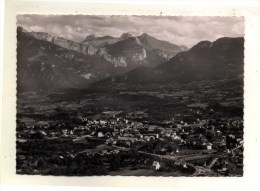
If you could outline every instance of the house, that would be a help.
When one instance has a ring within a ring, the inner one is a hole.
[[[118,141],[127,142],[135,143],[133,142],[137,141],[137,138],[131,137],[123,137],[119,136],[118,139]]]
[[[106,118],[114,118],[119,117],[117,116],[123,112],[121,111],[104,111],[103,113],[102,111],[102,116]]]
[[[151,138],[156,139],[154,138],[159,139],[159,134],[153,133],[147,133],[149,134],[145,134],[145,136],[149,136]]]
[[[150,141],[150,137],[148,136],[144,136],[144,140],[146,141]]]
[[[103,120],[99,120],[99,124],[101,125],[105,125],[107,122]]]
[[[104,134],[102,132],[98,132],[98,138],[100,138],[104,137]]]
[[[114,150],[110,151],[110,153],[118,154],[120,151],[118,150]]]
[[[143,138],[143,135],[139,133],[138,133],[133,136],[136,138]]]
[[[67,133],[67,129],[63,129],[62,132],[63,135],[67,135],[68,131]]]
[[[154,161],[152,165],[152,168],[155,170],[159,170],[161,166],[159,162],[158,161]]]
[[[209,142],[206,146],[207,150],[212,150],[212,144],[210,143]]]
[[[148,128],[148,132],[154,132],[154,130],[158,127],[154,125],[150,125]]]
[[[117,140],[115,140],[112,138],[106,140],[106,144],[111,145],[116,145],[117,144]]]
[[[213,145],[217,147],[221,146],[225,146],[226,144],[226,137],[224,136],[215,136],[214,138],[213,136],[212,143]]]
[[[161,156],[162,155],[166,155],[167,153],[167,149],[166,148],[162,148],[160,151]]]

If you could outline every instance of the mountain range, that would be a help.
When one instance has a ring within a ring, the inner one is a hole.
[[[100,37],[93,35],[89,35],[81,42],[76,42],[60,37],[53,36],[47,33],[39,32],[29,32],[21,27],[17,27],[17,81],[18,89],[25,90],[67,88],[84,88],[92,84],[101,83],[163,83],[174,82],[183,83],[201,80],[238,79],[243,79],[244,65],[244,38],[233,38],[223,37],[213,42],[207,41],[202,41],[189,49],[184,46],[178,46],[168,42],[157,39],[145,33],[135,37],[129,33],[124,33],[119,37],[106,36]]]
[[[30,32],[21,27],[17,27],[17,68],[18,88],[23,89],[41,89],[64,88],[83,88],[94,82],[113,76],[121,75],[140,66],[153,67],[165,62],[180,52],[187,50],[186,46],[178,46],[165,41],[159,40],[145,33],[135,37],[129,33],[124,33],[119,37],[113,37],[109,36],[97,37],[94,35],[89,35],[81,42],[75,42],[61,37],[53,36],[47,33],[41,32]]]
[[[213,80],[236,79],[243,81],[244,65],[244,38],[241,37],[235,38],[222,37],[213,42],[208,41],[204,41],[200,42],[187,51],[181,52],[179,53],[168,61],[153,68],[150,68],[142,66],[135,69],[113,79],[114,82],[127,83],[167,83],[172,82],[183,83],[195,81],[206,80]],[[102,82],[102,83],[111,81],[111,77]]]

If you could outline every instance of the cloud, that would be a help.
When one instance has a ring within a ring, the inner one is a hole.
[[[176,16],[172,17],[168,16],[104,16],[70,15],[17,15],[17,25],[21,26],[30,31],[45,32],[79,42],[84,40],[85,37],[91,34],[95,34],[97,36],[101,36],[108,35],[117,37],[126,32],[130,32],[134,35],[139,35],[145,32],[159,39],[171,42],[171,43],[179,45],[185,45],[190,47],[203,40],[207,40],[214,41],[216,38],[225,36],[232,37],[244,36],[244,19],[241,17],[192,17]]]

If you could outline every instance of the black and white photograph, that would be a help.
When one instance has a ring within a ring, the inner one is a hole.
[[[170,16],[80,15],[16,14],[17,44],[16,50],[17,56],[16,147],[16,175],[86,176],[144,176],[169,177],[242,177],[244,173],[244,33],[244,17],[236,16]]]

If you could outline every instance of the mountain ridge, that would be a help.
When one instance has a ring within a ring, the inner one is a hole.
[[[53,36],[47,33],[41,32],[29,32],[21,27],[17,27],[17,35],[18,47],[17,52],[20,59],[17,60],[18,69],[18,77],[22,78],[20,86],[26,89],[30,88],[29,86],[40,89],[48,87],[48,80],[54,84],[49,87],[56,88],[85,87],[92,82],[101,80],[111,76],[123,74],[137,67],[142,66],[153,67],[168,60],[169,58],[164,51],[155,49],[151,51],[144,48],[144,46],[137,37],[134,37],[128,33],[122,34],[118,41],[113,37],[107,36],[101,37],[89,36],[86,43],[78,43],[61,37]],[[29,79],[33,80],[36,83],[30,85]],[[39,78],[35,78],[36,72],[40,73]],[[109,43],[105,42],[106,40],[114,40]],[[58,62],[59,67],[55,66]],[[44,83],[39,81],[47,81]],[[23,54],[28,56],[26,58]]]
[[[164,41],[159,40],[145,33],[135,37],[129,33],[122,34],[119,38],[109,36],[99,37],[92,35],[87,38],[86,44],[78,43],[60,37],[52,36],[47,33],[35,32],[29,32],[21,27],[17,27],[17,69],[18,87],[25,89],[33,89],[58,88],[84,88],[93,83],[100,81],[100,83],[109,83],[112,81],[122,83],[162,83],[175,82],[182,83],[199,80],[214,80],[221,79],[238,78],[242,79],[243,75],[244,41],[244,37],[236,38],[225,37],[217,39],[213,42],[207,41],[201,41],[188,50]],[[175,51],[179,48],[175,56],[169,56],[169,52]],[[104,42],[112,39],[111,43]]]
[[[199,80],[218,79],[241,78],[243,77],[244,67],[244,38],[242,37],[232,38],[228,37],[224,37],[218,39],[213,42],[207,41],[202,41],[193,46],[190,50],[179,53],[168,61],[162,64],[157,65],[154,69],[148,69],[148,73],[143,67],[138,68],[120,76],[115,79],[115,82],[126,83],[154,83],[183,82],[189,82]]]
[[[113,45],[121,41],[127,40],[131,38],[139,39],[141,36],[135,37],[129,33],[124,33],[118,38],[109,36],[97,37],[93,34],[87,36],[85,40],[79,43],[71,40],[66,39],[62,37],[54,36],[44,32],[27,32],[23,27],[18,27],[19,32],[24,32],[40,40],[44,40],[55,44],[67,49],[76,51],[84,54],[93,55],[97,55],[103,58],[112,63],[118,67],[124,67],[128,64],[127,60],[123,59],[119,57],[114,57],[109,54],[109,50],[107,50],[107,45]],[[168,59],[172,57],[178,53],[184,50],[183,46],[178,46],[165,41],[162,41],[150,36],[148,37],[157,43],[161,43],[160,47],[156,46],[152,49],[143,44],[142,45],[145,51],[161,50],[157,53],[156,51],[152,52],[156,54],[164,59]],[[165,46],[170,46],[174,47],[173,49],[166,51],[166,48],[159,48]],[[141,54],[144,53],[142,49]],[[135,54],[139,54],[136,51]],[[128,62],[131,63],[131,61]]]

